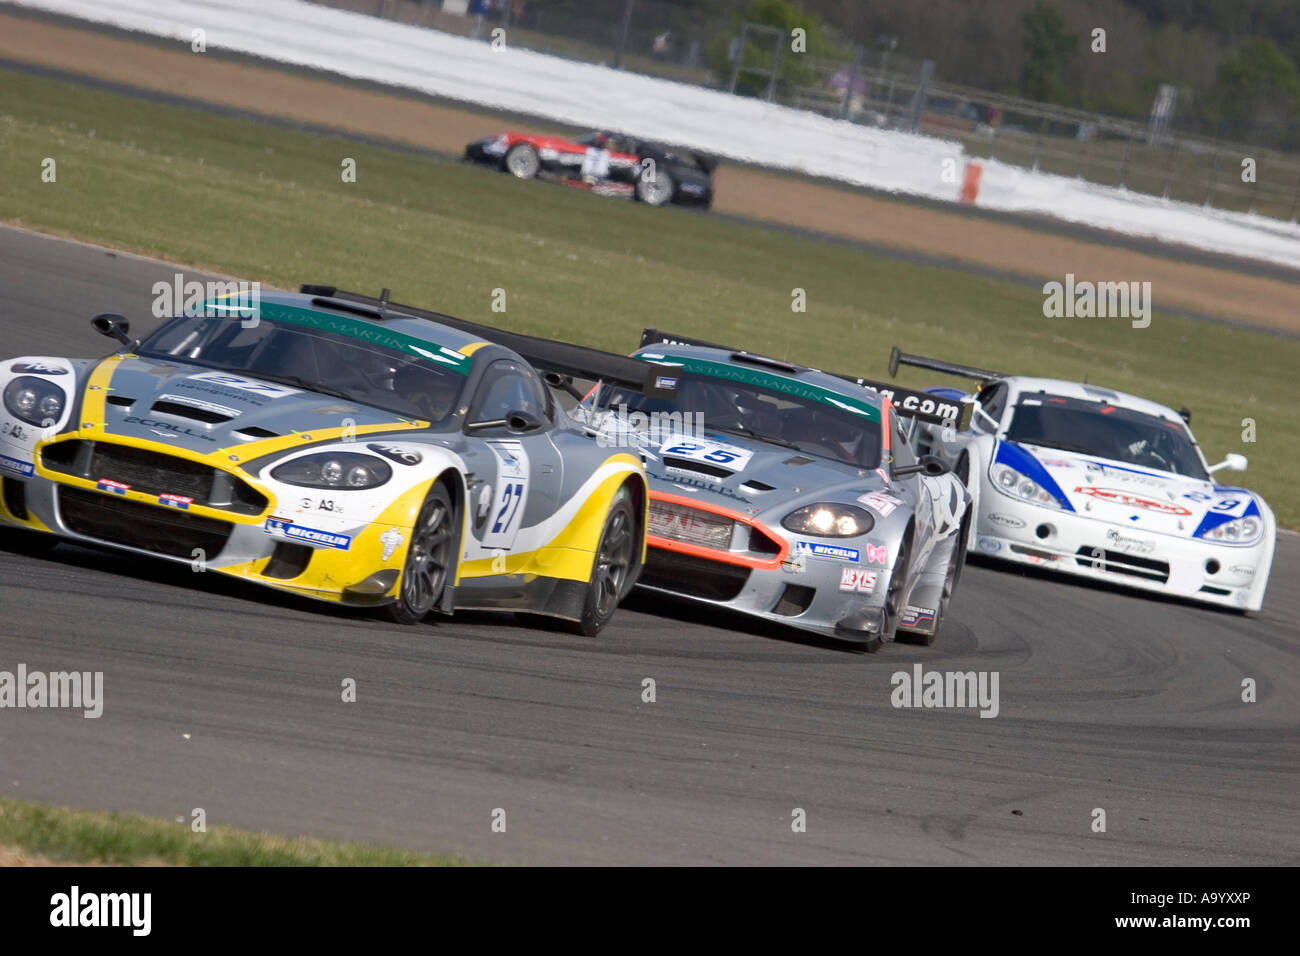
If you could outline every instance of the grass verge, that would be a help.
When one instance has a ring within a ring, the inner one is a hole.
[[[398,849],[304,838],[292,839],[218,826],[201,833],[192,833],[190,826],[132,814],[79,811],[8,799],[0,799],[0,847],[16,847],[28,855],[53,863],[129,865],[232,866],[446,866],[467,865],[465,860],[421,854]]]
[[[1300,340],[1157,312],[1149,328],[1136,330],[1124,319],[1044,319],[1040,291],[1019,284],[892,258],[856,247],[675,210],[652,209],[365,144],[162,104],[16,72],[0,71],[0,218],[285,287],[312,280],[375,292],[388,285],[395,300],[425,305],[484,322],[627,353],[647,325],[693,334],[833,370],[884,378],[889,346],[1011,372],[1080,379],[1194,409],[1193,424],[1211,462],[1234,450],[1251,456],[1248,476],[1226,475],[1265,494],[1285,527],[1300,527],[1300,494],[1290,477],[1300,459],[1290,432]],[[899,378],[907,386],[934,384],[937,378],[910,370]],[[39,176],[46,156],[57,162],[57,182],[44,184]],[[356,162],[356,182],[342,181],[344,159]],[[791,312],[796,289],[806,294],[806,313]],[[1243,443],[1245,419],[1253,419],[1257,442]],[[497,289],[505,292],[506,313],[492,312]]]

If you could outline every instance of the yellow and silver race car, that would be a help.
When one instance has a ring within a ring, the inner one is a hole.
[[[618,356],[493,329],[434,313],[321,286],[304,286],[300,293],[263,293],[255,315],[210,301],[196,314],[172,318],[143,340],[132,340],[124,317],[104,314],[92,320],[97,330],[121,342],[120,351],[100,360],[29,356],[0,362],[0,525],[159,558],[340,604],[381,607],[398,623],[416,623],[431,611],[482,608],[522,611],[572,621],[583,634],[598,634],[636,581],[644,561],[647,494],[640,458],[601,445],[559,406],[542,376],[580,372],[635,388],[645,380],[645,365]]]

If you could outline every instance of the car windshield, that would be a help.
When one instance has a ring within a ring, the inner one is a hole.
[[[1012,441],[1082,453],[1105,459],[1204,480],[1207,475],[1192,439],[1182,423],[1103,403],[1046,395],[1022,398],[1015,409],[1005,437]]]
[[[143,342],[135,353],[153,359],[182,362],[252,376],[335,397],[436,424],[446,421],[456,407],[468,377],[438,364],[348,336],[302,326],[263,319],[246,328],[237,317],[181,317],[166,323]]]
[[[588,412],[595,409],[620,417],[637,412],[645,414],[647,429],[661,437],[678,428],[690,428],[701,421],[705,431],[746,437],[865,469],[879,467],[881,454],[879,425],[847,407],[837,407],[812,398],[751,384],[671,369],[678,382],[672,398],[649,398],[639,392],[612,387],[590,394],[583,403]]]

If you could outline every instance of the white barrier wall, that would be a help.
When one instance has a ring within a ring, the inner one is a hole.
[[[957,201],[965,155],[960,144],[938,138],[868,128],[746,98],[522,50],[493,50],[488,43],[295,0],[12,0],[18,4],[190,43],[195,28],[204,30],[207,47],[238,52],[577,125],[620,129],[753,164],[797,171],[889,191]],[[989,161],[984,166],[978,206],[1041,214],[1105,229],[1300,267],[1300,226],[1263,217],[1213,210]],[[943,182],[943,159],[956,159],[956,181]]]

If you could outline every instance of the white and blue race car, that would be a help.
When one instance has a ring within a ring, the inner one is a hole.
[[[975,402],[969,428],[958,433],[919,422],[911,438],[918,453],[947,456],[968,486],[975,509],[968,544],[971,551],[995,559],[1031,565],[1250,612],[1261,609],[1275,549],[1276,519],[1263,498],[1247,489],[1218,483],[1213,476],[1221,470],[1245,470],[1247,458],[1237,453],[1209,466],[1187,424],[1191,413],[1091,384],[1008,375],[903,353],[894,348],[890,363],[891,376],[901,363],[978,380],[979,388],[969,397],[954,389],[930,389],[935,394]]]

